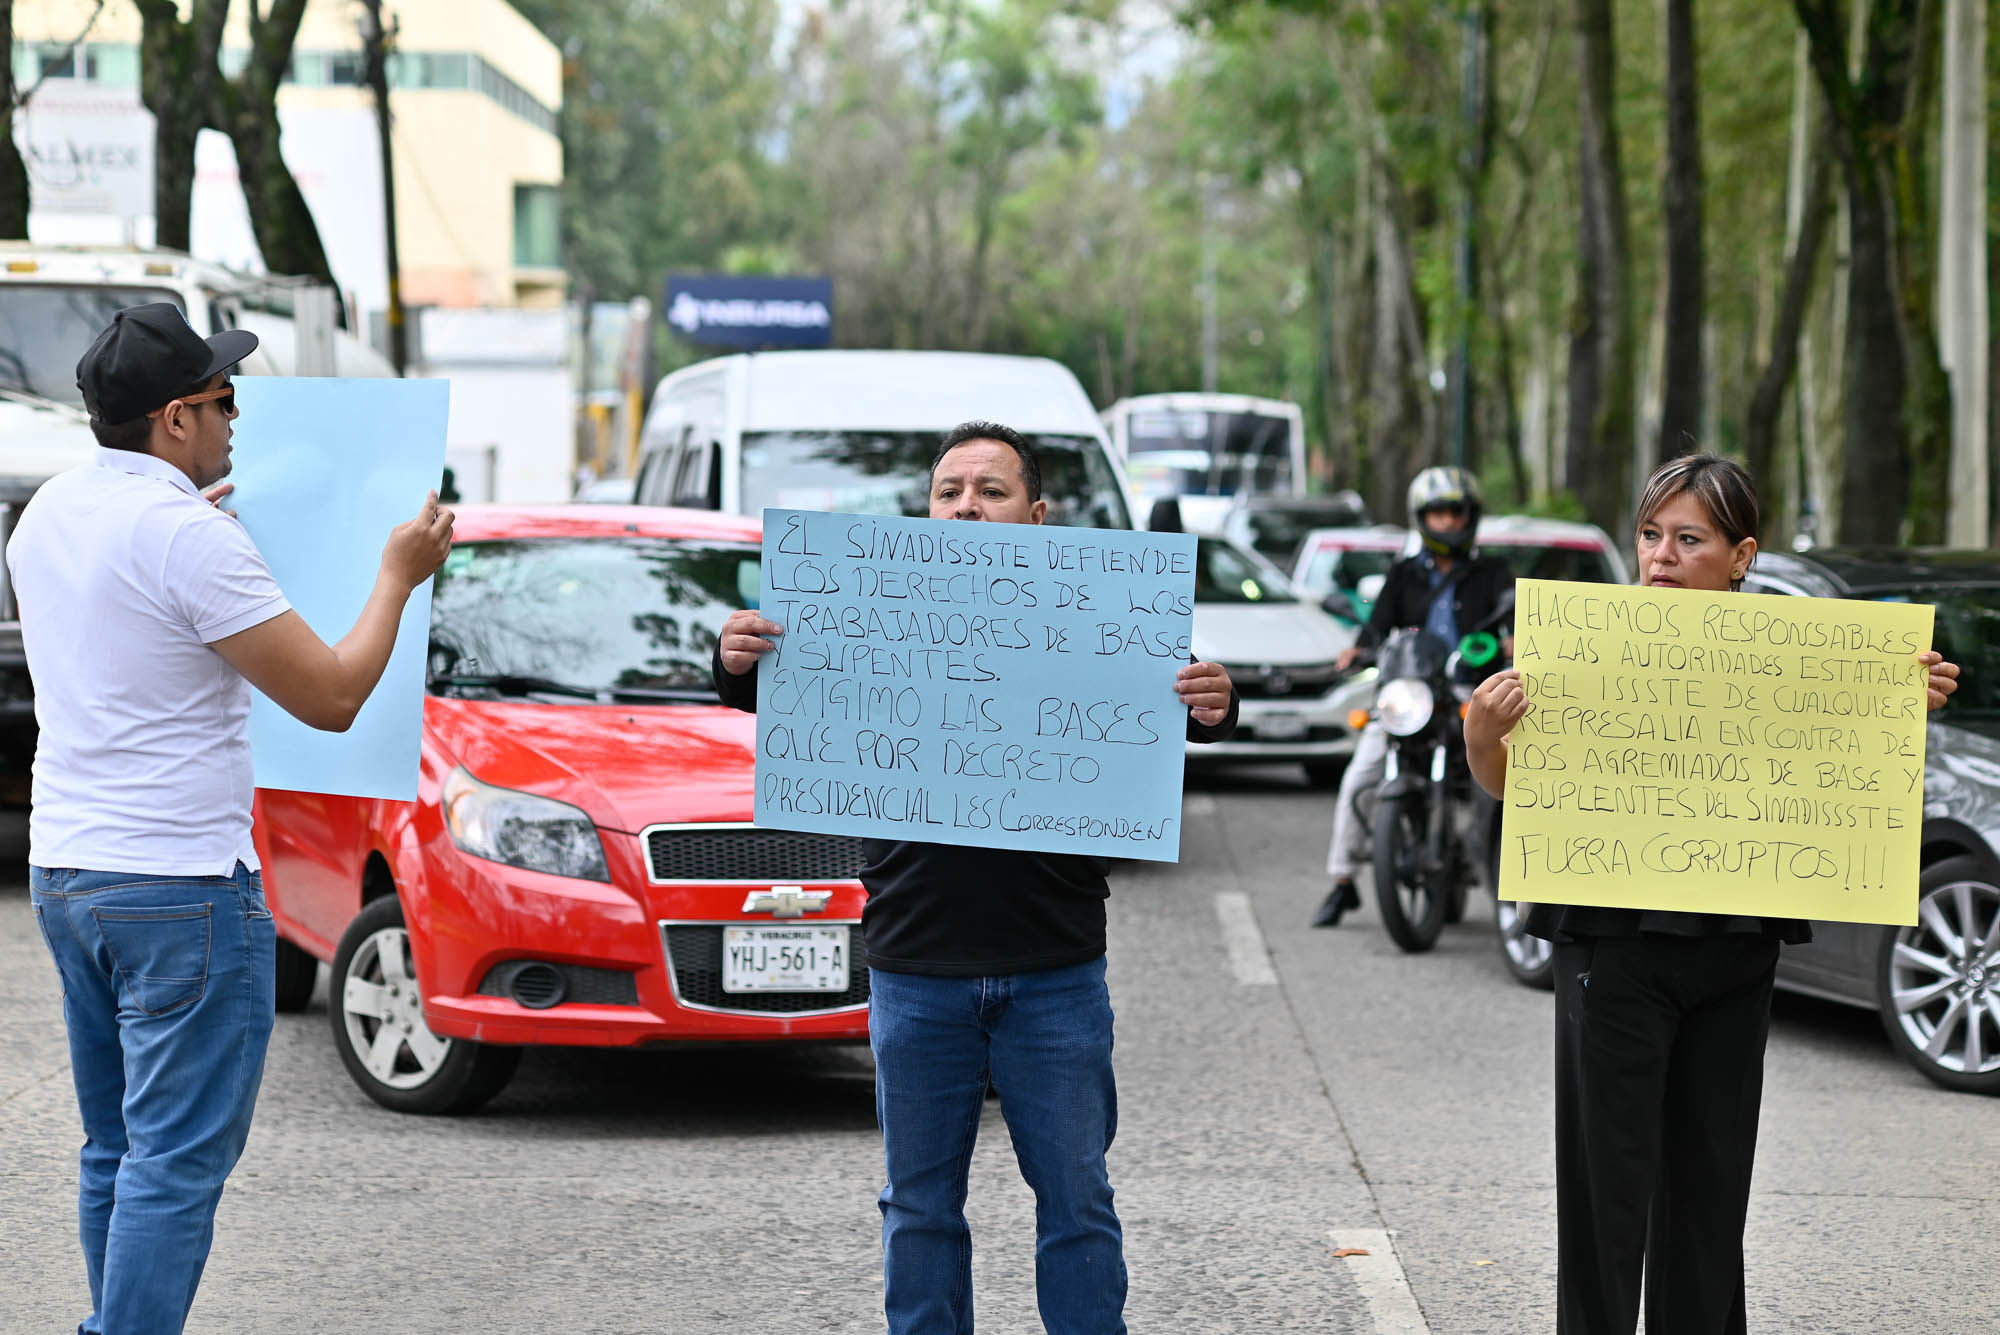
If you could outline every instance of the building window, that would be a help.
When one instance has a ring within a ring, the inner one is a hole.
[[[560,190],[558,186],[518,184],[514,187],[514,263],[519,268],[559,268],[561,263],[560,212]]]
[[[90,79],[95,77],[91,48],[85,45],[71,46],[67,43],[42,45],[37,52],[36,76],[43,79]]]
[[[364,82],[365,64],[362,54],[355,52],[333,52],[326,55],[326,82],[333,85],[346,86],[359,86]]]

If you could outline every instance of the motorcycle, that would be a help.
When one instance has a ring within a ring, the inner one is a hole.
[[[1491,877],[1497,852],[1500,805],[1474,782],[1464,754],[1463,717],[1473,689],[1457,680],[1460,667],[1483,668],[1499,654],[1499,641],[1485,626],[1496,625],[1512,611],[1510,598],[1455,648],[1416,626],[1396,630],[1387,637],[1375,658],[1379,683],[1373,713],[1389,735],[1384,776],[1376,792],[1373,816],[1375,893],[1385,928],[1401,950],[1414,953],[1434,948],[1445,924],[1462,919],[1469,887],[1483,870]]]

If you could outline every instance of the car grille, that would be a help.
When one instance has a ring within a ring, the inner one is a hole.
[[[626,971],[550,962],[514,960],[496,965],[483,979],[478,990],[479,995],[514,997],[516,979],[525,969],[550,969],[562,977],[561,1000],[569,1002],[588,1004],[636,1006],[638,1002],[635,974]]]
[[[720,925],[672,925],[664,928],[676,994],[683,1002],[717,1010],[751,1013],[795,1013],[865,1006],[869,998],[867,961],[857,931],[851,931],[850,984],[844,992],[791,992],[726,993],[722,986],[722,946],[724,927]]]
[[[1340,679],[1340,673],[1329,665],[1314,664],[1296,667],[1274,666],[1229,666],[1228,671],[1239,696],[1244,699],[1311,700],[1319,698]]]
[[[651,877],[654,881],[757,882],[847,881],[857,879],[862,865],[861,839],[849,836],[745,827],[659,827],[646,832],[646,844]]]

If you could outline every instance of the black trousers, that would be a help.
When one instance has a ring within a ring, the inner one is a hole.
[[[1741,1335],[1746,1330],[1743,1248],[1778,942],[1746,933],[1698,937],[1653,935],[1588,939],[1556,945],[1556,1134],[1558,1225],[1558,1335],[1632,1335],[1638,1322],[1643,1269],[1647,1335]]]

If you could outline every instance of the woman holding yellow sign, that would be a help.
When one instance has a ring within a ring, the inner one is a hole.
[[[1524,930],[1554,942],[1559,1335],[1631,1335],[1637,1325],[1643,1274],[1648,1335],[1738,1335],[1746,1329],[1743,1245],[1775,971],[1780,945],[1810,940],[1808,923],[1787,919],[1551,904],[1529,907]],[[1738,591],[1757,550],[1759,510],[1754,484],[1742,467],[1713,455],[1695,454],[1670,461],[1652,474],[1640,499],[1636,529],[1637,568],[1644,586],[1718,592]],[[1505,793],[1509,733],[1530,707],[1519,672],[1509,669],[1486,680],[1471,699],[1464,735],[1472,774],[1488,793]],[[1927,651],[1929,708],[1936,710],[1957,687],[1958,667]]]

